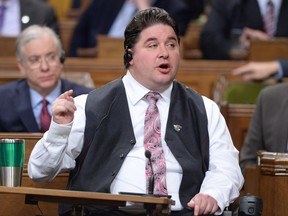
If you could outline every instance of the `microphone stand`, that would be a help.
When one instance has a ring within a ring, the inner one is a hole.
[[[154,188],[155,176],[152,164],[151,156],[151,152],[148,150],[145,151],[145,156],[148,160],[148,162],[150,165],[152,175],[150,177],[148,181],[149,185],[148,186],[148,196],[154,197]],[[146,214],[148,216],[152,216],[157,215],[157,209],[155,205],[156,204],[145,204]]]
[[[154,190],[155,176],[152,164],[151,156],[151,152],[148,150],[145,151],[145,157],[150,161],[148,161],[150,165],[151,170],[151,174],[152,174],[148,180],[148,193],[144,194],[135,193],[131,192],[118,192],[121,194],[135,195],[151,197],[164,197],[171,198],[171,196],[169,195],[160,195],[154,194]],[[146,215],[149,216],[153,216],[162,215],[161,212],[162,210],[160,205],[154,204],[144,203],[144,207],[146,210]]]

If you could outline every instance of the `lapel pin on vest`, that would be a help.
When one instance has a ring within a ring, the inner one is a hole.
[[[180,131],[182,128],[182,126],[180,125],[172,125],[174,126],[174,130],[177,132],[181,132]]]

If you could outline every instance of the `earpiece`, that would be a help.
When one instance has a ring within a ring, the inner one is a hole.
[[[60,62],[62,65],[65,61],[65,53],[63,49],[60,56]]]
[[[129,62],[133,59],[133,53],[127,48],[129,47],[126,47],[124,53],[124,63],[126,68],[128,68],[130,64]]]
[[[127,50],[126,52],[125,50],[125,58],[126,60],[125,61],[129,62],[133,59],[133,55],[131,51]]]

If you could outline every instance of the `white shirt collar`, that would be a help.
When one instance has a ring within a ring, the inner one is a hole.
[[[130,101],[132,105],[134,105],[142,99],[150,90],[151,89],[148,89],[142,85],[136,80],[134,78],[128,70],[126,74],[122,79],[124,84],[128,100]],[[171,83],[171,85],[163,92],[159,92],[159,95],[160,93],[162,99],[166,102],[169,102],[170,100],[172,90],[173,86],[173,83]]]
[[[56,87],[50,94],[45,97],[49,104],[52,104],[61,93],[61,82],[60,79]],[[43,96],[41,96],[38,92],[31,88],[29,90],[30,94],[32,107],[36,107],[38,104],[42,102]]]

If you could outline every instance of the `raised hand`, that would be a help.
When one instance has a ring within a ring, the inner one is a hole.
[[[69,90],[60,95],[55,101],[52,106],[52,111],[53,121],[57,123],[58,124],[67,124],[73,121],[74,117],[74,113],[76,109],[76,107],[74,103],[74,100],[72,96],[73,90]]]
[[[272,61],[270,62],[251,62],[235,69],[232,72],[232,74],[237,76],[241,76],[243,80],[248,81],[258,81],[263,80],[269,78],[273,75],[277,73],[279,69],[279,65],[277,61]]]

